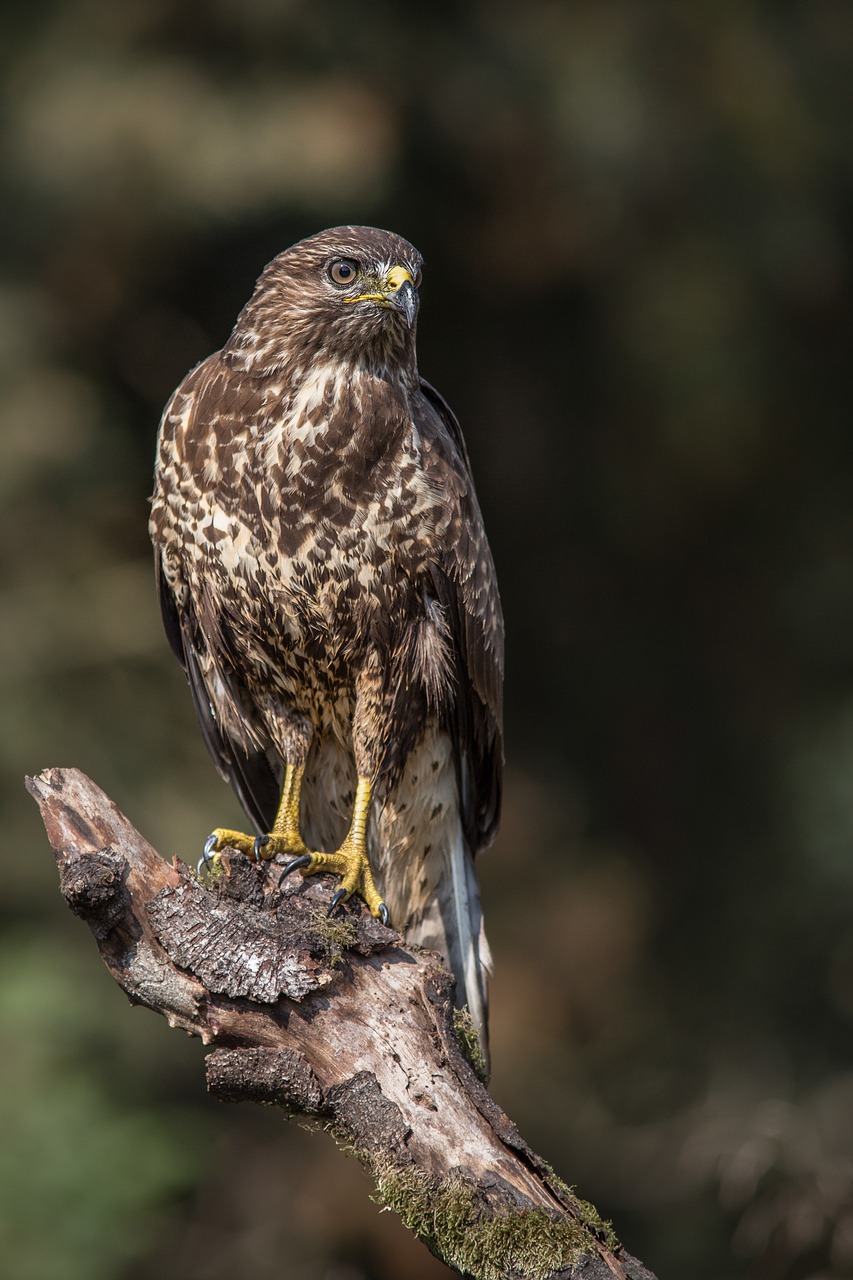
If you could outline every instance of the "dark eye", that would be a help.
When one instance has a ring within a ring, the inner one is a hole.
[[[342,259],[332,262],[328,269],[328,274],[331,281],[336,285],[345,287],[353,283],[358,275],[358,264],[350,259]]]
[[[413,283],[415,288],[418,289],[420,288],[422,280],[422,271],[418,270],[414,277]]]

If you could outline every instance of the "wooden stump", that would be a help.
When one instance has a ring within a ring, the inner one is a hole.
[[[214,1047],[207,1059],[207,1086],[222,1100],[274,1103],[293,1115],[314,1117],[331,1129],[342,1148],[357,1156],[376,1181],[378,1201],[392,1208],[433,1253],[460,1274],[485,1280],[654,1280],[650,1273],[618,1245],[612,1229],[531,1150],[479,1080],[465,1052],[471,1049],[452,1004],[452,978],[435,954],[417,950],[353,903],[344,916],[328,919],[329,878],[292,876],[278,888],[279,867],[224,854],[222,874],[208,889],[180,862],[166,863],[95,784],[77,769],[51,769],[26,783],[40,806],[69,907],[91,927],[106,965],[128,996]]]

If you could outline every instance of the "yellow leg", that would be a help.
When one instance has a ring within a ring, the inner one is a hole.
[[[334,853],[315,852],[308,855],[310,862],[299,860],[302,876],[323,873],[339,874],[342,878],[340,887],[332,897],[332,910],[339,902],[347,900],[355,893],[362,897],[372,914],[387,924],[389,919],[387,907],[376,889],[367,853],[367,829],[372,793],[372,783],[366,778],[359,777],[350,828],[340,848]],[[294,863],[286,871],[297,868]]]
[[[309,854],[301,834],[299,817],[301,789],[305,766],[294,766],[287,764],[280,805],[270,835],[270,844],[263,847],[262,856],[266,858],[272,857],[279,852],[292,852],[300,855]]]
[[[332,898],[332,908],[356,893],[364,900],[372,914],[387,924],[389,919],[387,907],[376,889],[367,853],[367,830],[373,785],[366,777],[358,779],[350,828],[340,848],[333,853],[310,852],[301,835],[299,819],[300,798],[304,767],[287,764],[279,807],[270,834],[256,838],[240,832],[222,828],[215,829],[207,840],[199,868],[217,860],[223,848],[229,847],[256,859],[270,859],[282,852],[297,855],[284,869],[283,875],[298,869],[305,876],[323,872],[341,876],[341,885]]]
[[[205,851],[202,862],[208,865],[227,846],[256,859],[270,859],[278,853],[292,853],[306,856],[309,852],[302,838],[299,823],[299,806],[304,767],[287,764],[280,803],[270,835],[257,838],[230,829],[218,828],[212,832],[205,845]]]

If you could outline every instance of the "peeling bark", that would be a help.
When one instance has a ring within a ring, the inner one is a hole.
[[[619,1246],[609,1225],[562,1183],[526,1143],[477,1078],[460,1047],[454,1027],[451,977],[435,955],[409,946],[353,903],[344,917],[328,920],[325,911],[330,892],[328,878],[293,876],[279,889],[276,868],[224,854],[222,875],[212,888],[203,887],[182,862],[166,863],[95,784],[77,770],[52,769],[26,782],[42,813],[68,905],[91,927],[106,965],[133,1002],[146,1005],[215,1049],[207,1058],[208,1087],[222,1100],[271,1103],[325,1123],[344,1147],[354,1152],[377,1181],[377,1199],[393,1208],[432,1251],[459,1274],[485,1280],[652,1280],[651,1273]]]

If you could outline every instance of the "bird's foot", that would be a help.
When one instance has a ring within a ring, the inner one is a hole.
[[[231,829],[216,828],[205,842],[203,854],[198,864],[198,871],[216,865],[219,861],[221,853],[226,847],[234,849],[257,862],[269,860],[279,853],[287,853],[302,856],[310,853],[298,832],[276,833],[254,837]]]
[[[387,906],[377,891],[366,851],[363,842],[349,834],[336,852],[332,853],[306,851],[295,858],[284,867],[281,878],[298,869],[304,877],[319,873],[335,874],[341,876],[341,885],[332,896],[329,907],[330,915],[341,902],[347,901],[353,894],[358,894],[365,902],[372,915],[388,926],[390,919]]]
[[[280,854],[287,854],[297,857],[310,857],[311,853],[298,831],[274,831],[268,834],[259,836],[254,840],[252,856],[258,859],[269,860]]]

